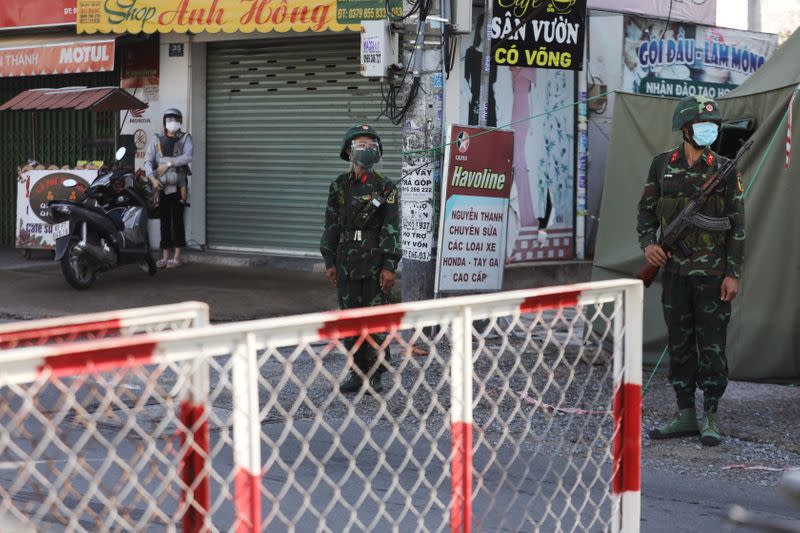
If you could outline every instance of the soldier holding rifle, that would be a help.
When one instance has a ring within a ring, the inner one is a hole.
[[[727,160],[709,149],[717,137],[722,117],[716,102],[707,97],[691,96],[679,101],[673,117],[673,130],[683,132],[682,145],[653,159],[638,210],[637,231],[647,264],[639,276],[648,285],[660,268],[664,267],[662,300],[670,353],[669,378],[676,394],[679,412],[675,418],[650,432],[650,438],[660,439],[699,435],[702,443],[708,446],[718,445],[722,440],[716,424],[717,407],[727,385],[726,333],[731,314],[731,301],[737,296],[743,262],[745,233],[743,187],[734,163],[749,146],[745,145],[734,161]],[[698,425],[695,409],[695,391],[698,387],[704,394],[702,419]],[[660,228],[661,242],[656,238]]]

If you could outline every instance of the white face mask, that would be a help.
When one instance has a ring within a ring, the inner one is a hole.
[[[170,133],[174,133],[181,129],[181,123],[176,121],[167,121],[165,126],[166,128]]]

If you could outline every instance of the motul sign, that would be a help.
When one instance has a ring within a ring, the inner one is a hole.
[[[0,0],[0,29],[64,25],[75,24],[77,13],[77,0]]]
[[[111,39],[98,39],[91,41],[84,40],[59,43],[51,43],[44,45],[28,45],[5,47],[0,47],[0,77],[27,76],[88,72],[110,71],[114,69],[114,59],[115,41]]]

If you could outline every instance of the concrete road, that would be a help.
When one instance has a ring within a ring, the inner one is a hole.
[[[409,446],[398,446],[399,433],[380,425],[365,435],[363,409],[357,406],[349,423],[337,415],[327,420],[329,431],[312,419],[298,420],[290,426],[275,419],[263,419],[262,458],[272,457],[272,467],[262,479],[262,508],[274,531],[283,531],[290,520],[309,526],[319,524],[319,517],[308,509],[301,493],[307,489],[331,504],[328,524],[332,531],[356,530],[385,531],[386,515],[396,517],[403,525],[401,531],[446,530],[449,483],[446,458],[450,445],[448,432],[440,433],[433,442],[417,442]],[[239,320],[335,309],[335,294],[317,271],[275,271],[265,267],[242,268],[192,263],[178,269],[161,271],[151,279],[132,266],[102,275],[89,291],[77,292],[65,283],[57,266],[41,254],[26,262],[14,251],[0,250],[0,320],[39,318],[193,300],[209,302],[213,321]],[[478,457],[483,474],[477,477],[476,528],[482,531],[532,531],[530,516],[544,516],[541,531],[553,530],[553,518],[578,500],[587,506],[568,510],[592,531],[604,531],[604,521],[592,521],[592,502],[598,502],[601,509],[608,505],[607,492],[597,485],[568,499],[558,487],[568,487],[575,478],[563,457],[525,454],[509,458],[510,450],[501,450],[495,458]],[[739,504],[765,517],[800,519],[800,509],[789,506],[773,486],[708,478],[646,467],[643,473],[642,532],[684,532],[748,531],[744,529],[726,529],[720,518],[731,504]],[[143,434],[123,425],[125,406],[120,404],[111,407],[122,418],[97,426],[100,436],[124,435],[114,446],[119,462],[94,476],[74,474],[74,490],[64,493],[62,513],[77,505],[91,483],[105,484],[123,498],[123,464],[160,457],[144,445],[143,435],[164,435],[158,441],[159,453],[174,460],[174,416],[170,421],[156,405],[146,405],[137,423]],[[84,446],[83,463],[93,468],[104,465],[105,452],[97,442],[79,443],[85,424],[98,422],[73,414],[64,419],[67,443]],[[64,474],[63,464],[45,459],[36,464],[42,478],[21,488],[16,497],[33,511],[44,509],[40,483]],[[232,523],[231,479],[212,480],[214,519],[222,528]],[[363,485],[347,456],[330,450],[334,441],[340,448],[354,450],[361,468],[374,473],[376,490],[387,499],[383,507],[364,497]],[[232,462],[230,431],[222,426],[211,434],[215,470],[229,472]],[[36,428],[10,425],[17,405],[6,389],[0,400],[0,428],[15,428],[16,434],[35,434]],[[7,446],[0,459],[0,483],[5,490],[21,480],[14,455]],[[180,496],[160,485],[157,467],[141,488],[162,497],[165,512],[180,504]],[[214,401],[214,416],[221,421],[230,420],[230,396],[221,396]],[[147,519],[143,500],[131,499],[121,511],[140,520]],[[58,405],[59,392],[52,390],[37,399],[44,405],[51,404],[50,414]],[[347,523],[342,512],[349,505],[357,507],[357,523]],[[84,504],[89,517],[101,508],[101,502],[91,498]],[[18,441],[19,452],[30,451],[35,441]],[[131,391],[130,403],[139,397],[141,388],[122,384]],[[52,531],[62,530],[51,521],[56,511],[47,511],[46,523],[53,524]],[[555,497],[549,505],[540,500],[541,490]],[[165,391],[174,378],[159,381]],[[322,482],[321,471],[334,483]],[[418,494],[408,496],[413,486]],[[271,444],[282,439],[282,447]]]
[[[235,267],[196,263],[190,263],[176,269],[162,269],[153,277],[144,274],[133,264],[99,275],[94,285],[86,291],[78,291],[70,287],[62,277],[59,266],[50,260],[48,254],[39,252],[30,261],[24,261],[17,250],[0,249],[0,320],[41,318],[197,300],[210,304],[212,322],[252,319],[329,310],[337,308],[335,289],[331,288],[320,272],[272,270],[267,267]]]

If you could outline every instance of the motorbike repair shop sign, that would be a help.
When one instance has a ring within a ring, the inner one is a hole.
[[[443,200],[437,269],[436,292],[461,292],[496,291],[502,288],[509,200],[513,178],[513,159],[514,135],[511,131],[452,125],[448,155],[447,178],[443,185]]]
[[[52,249],[55,245],[55,238],[53,234],[53,223],[47,203],[52,200],[65,200],[78,201],[89,185],[97,177],[97,170],[28,170],[18,174],[18,181],[16,239],[16,247],[24,249]],[[64,187],[64,181],[68,179],[74,179],[78,184],[73,187]]]
[[[585,29],[586,0],[494,0],[491,27],[492,60],[495,64],[504,66],[570,70],[582,70]]]

